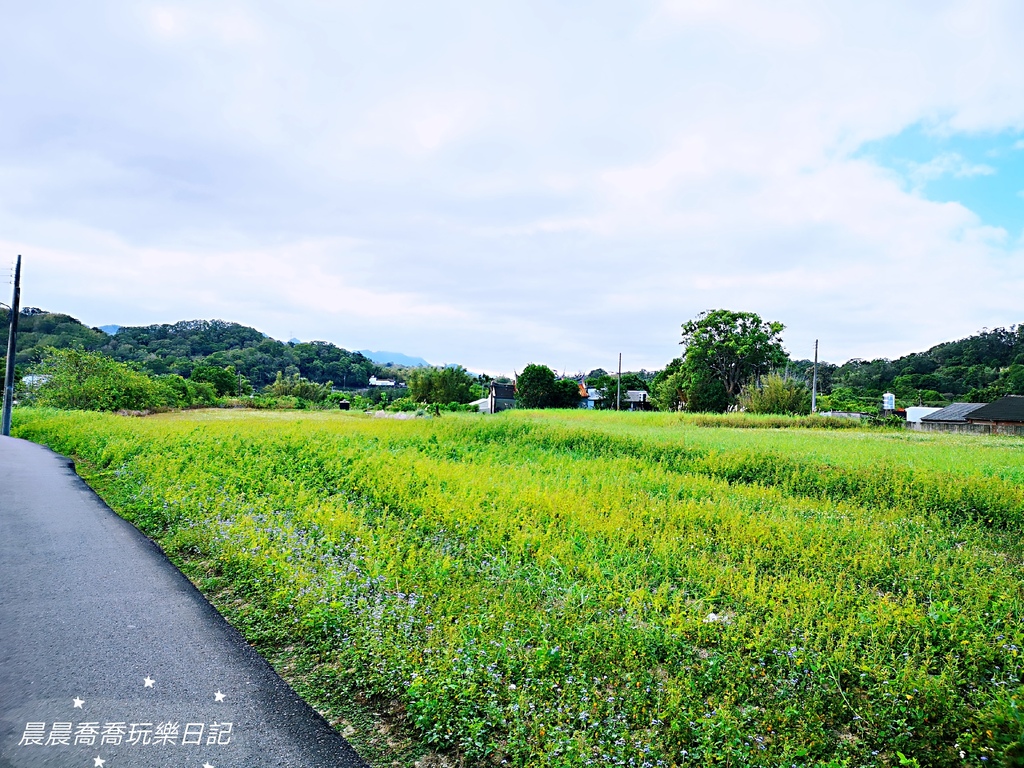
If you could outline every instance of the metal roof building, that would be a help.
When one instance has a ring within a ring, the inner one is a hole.
[[[966,423],[966,416],[976,410],[987,404],[981,403],[954,403],[926,416],[922,417],[921,421],[940,422],[962,422]]]
[[[1007,395],[991,403],[984,405],[973,411],[966,416],[969,423],[982,428],[985,432],[993,434],[1005,434],[1024,435],[1024,396],[1018,395]]]

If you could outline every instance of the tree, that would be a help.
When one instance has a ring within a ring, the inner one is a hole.
[[[732,401],[722,381],[709,375],[691,374],[686,377],[686,387],[684,391],[686,410],[693,412],[724,413],[728,408]]]
[[[602,409],[616,409],[616,398],[621,394],[620,407],[628,407],[627,391],[632,390],[649,391],[649,385],[640,374],[633,372],[623,372],[621,379],[621,387],[618,375],[609,374],[599,369],[590,373],[586,380],[587,386],[597,389],[601,395],[601,399],[597,401],[597,408]],[[601,375],[595,375],[599,370]]]
[[[535,364],[528,364],[518,376],[516,382],[516,404],[523,408],[545,408],[550,399],[556,377],[554,372],[546,366]]]
[[[578,407],[581,397],[578,383],[573,379],[557,379],[554,371],[544,365],[530,364],[519,374],[516,384],[516,399],[519,406],[525,408],[573,408]]]
[[[407,377],[410,396],[414,402],[443,404],[456,403],[468,403],[473,399],[471,388],[474,383],[472,376],[461,366],[452,366],[443,368],[417,368],[410,371]]]
[[[249,394],[252,390],[250,384],[244,377],[239,382],[239,377],[232,365],[222,368],[216,366],[200,364],[194,367],[189,377],[194,382],[212,384],[218,396],[229,396],[237,394]]]
[[[701,389],[702,397],[717,389],[712,382],[720,382],[729,401],[735,400],[743,384],[785,364],[787,357],[779,338],[785,326],[778,322],[765,322],[755,313],[720,310],[703,311],[698,317],[682,325],[683,367],[688,372],[692,388]]]
[[[690,369],[683,358],[679,357],[669,362],[664,369],[655,375],[651,384],[651,399],[656,409],[669,411],[724,412],[730,404],[730,400],[723,384],[706,371]]]
[[[663,378],[652,387],[651,399],[652,403],[657,410],[668,411],[678,411],[685,408],[686,399],[685,395],[686,385],[685,376],[678,371]]]
[[[578,383],[575,379],[563,378],[555,381],[548,407],[555,408],[578,408],[582,397]]]

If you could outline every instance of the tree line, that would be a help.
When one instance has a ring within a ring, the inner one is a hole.
[[[333,387],[350,391],[368,386],[370,375],[405,379],[409,390],[391,407],[413,409],[425,404],[456,409],[486,395],[491,378],[471,374],[460,366],[397,370],[376,364],[364,356],[322,341],[286,343],[271,339],[253,328],[219,320],[198,320],[121,329],[112,336],[66,315],[25,309],[19,326],[18,377],[31,370],[56,379],[72,368],[80,384],[68,403],[85,396],[85,379],[104,393],[101,402],[127,407],[111,393],[114,379],[135,396],[133,402],[175,407],[210,404],[220,398],[244,396],[255,392],[316,403],[329,401]],[[722,411],[733,408],[769,413],[805,413],[810,410],[811,360],[791,359],[781,344],[782,322],[764,320],[755,313],[717,309],[704,312],[681,325],[681,354],[659,371],[625,372],[621,378],[600,368],[574,377],[560,377],[546,365],[530,364],[517,375],[516,398],[521,407],[542,408],[579,407],[588,389],[598,391],[597,408],[626,407],[625,393],[632,389],[648,392],[650,404],[661,410]],[[899,405],[944,405],[954,400],[988,402],[1006,394],[1024,394],[1024,325],[991,330],[892,360],[851,360],[841,365],[821,361],[818,368],[819,410],[876,410],[883,392],[894,391]],[[9,318],[6,310],[0,308],[0,349],[5,348]],[[99,356],[125,368],[113,368],[88,354]],[[147,388],[135,374],[149,377],[155,384]],[[53,355],[52,350],[74,350],[77,354]],[[376,400],[389,400],[387,394],[377,393]]]
[[[781,335],[786,327],[779,321],[765,321],[756,313],[718,309],[705,311],[681,325],[681,353],[660,371],[623,373],[621,392],[631,389],[648,391],[652,405],[660,410],[682,410],[700,412],[723,412],[732,408],[768,414],[810,413],[813,361],[791,358],[782,345]],[[883,392],[894,392],[899,406],[920,405],[943,406],[955,401],[989,402],[1008,394],[1024,395],[1024,325],[983,331],[966,339],[937,345],[924,352],[910,354],[897,359],[851,360],[841,365],[820,361],[817,373],[818,410],[877,412]],[[600,392],[597,407],[616,408],[617,377],[599,369],[575,379]],[[525,394],[516,394],[523,405],[541,402],[538,407],[567,407],[554,396],[536,398],[531,392],[537,374],[532,372]],[[554,373],[547,369],[543,377],[549,390]]]

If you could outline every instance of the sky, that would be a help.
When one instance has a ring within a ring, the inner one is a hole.
[[[680,324],[711,308],[751,311],[785,324],[784,343],[791,356],[808,359],[818,338],[823,360],[894,357],[1024,319],[1024,4],[1016,1],[836,2],[713,0],[514,2],[169,2],[4,2],[0,75],[0,265],[23,255],[23,304],[71,314],[89,325],[139,325],[212,317],[250,325],[278,339],[327,340],[349,349],[387,349],[489,373],[511,373],[534,361],[568,373],[596,368],[657,369],[679,354]]]

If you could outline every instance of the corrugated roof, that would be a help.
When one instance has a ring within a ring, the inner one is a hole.
[[[965,422],[967,414],[969,414],[985,405],[984,403],[954,403],[938,411],[923,417],[920,421],[933,422]]]
[[[1001,421],[1024,422],[1024,396],[1007,395],[970,413],[968,418],[972,421]]]
[[[515,388],[513,384],[495,383],[491,383],[492,391],[496,399],[514,399],[515,393]]]

